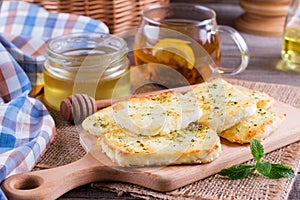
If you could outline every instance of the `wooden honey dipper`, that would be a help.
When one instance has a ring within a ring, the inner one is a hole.
[[[75,94],[66,98],[61,102],[60,107],[60,111],[62,116],[64,120],[71,122],[77,123],[81,123],[86,117],[94,113],[99,109],[109,106],[114,102],[118,101],[118,99],[114,99],[114,100],[110,99],[100,100],[96,100],[93,98],[85,94]]]

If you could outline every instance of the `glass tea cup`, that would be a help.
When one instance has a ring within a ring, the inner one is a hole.
[[[167,5],[156,5],[148,7],[142,11],[142,19],[138,30],[135,36],[134,47],[134,60],[136,66],[142,68],[141,70],[146,79],[163,85],[168,84],[168,86],[173,87],[204,82],[206,78],[203,74],[212,74],[203,72],[204,67],[212,71],[211,67],[215,68],[220,74],[237,74],[246,69],[249,61],[249,52],[246,43],[240,34],[233,28],[226,26],[217,25],[215,11],[206,7],[200,5],[181,3],[171,3]],[[241,54],[241,62],[239,66],[233,67],[226,67],[220,66],[221,58],[221,38],[220,33],[225,33],[229,35],[236,44]],[[213,59],[213,66],[204,66],[205,59]]]

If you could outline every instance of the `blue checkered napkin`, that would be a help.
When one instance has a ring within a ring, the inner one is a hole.
[[[95,31],[100,32],[108,32],[108,28],[102,22],[81,16],[59,13],[49,13],[42,8],[34,5],[23,2],[9,2],[4,1],[2,5],[2,9],[0,13],[0,182],[10,175],[23,172],[30,171],[46,149],[55,136],[55,126],[54,121],[42,103],[37,99],[30,97],[29,92],[34,95],[43,87],[42,68],[45,58],[45,51],[46,41],[53,37],[73,32]],[[5,195],[0,189],[0,199],[6,199]]]
[[[35,96],[42,89],[44,82],[42,73],[43,65],[45,58],[45,52],[46,42],[51,38],[65,34],[77,32],[101,32],[108,33],[109,31],[107,26],[102,22],[88,17],[63,13],[55,13],[46,11],[45,9],[39,6],[20,1],[13,2],[11,1],[4,1],[0,13],[0,32],[9,42],[5,46],[8,51],[13,54],[16,60],[29,77],[32,87],[30,95]]]
[[[29,171],[31,170],[36,162],[46,149],[47,145],[51,142],[55,134],[55,126],[53,120],[42,103],[36,99],[29,97],[28,93],[31,89],[30,81],[22,69],[2,44],[5,39],[0,35],[0,120],[0,181],[2,182],[6,177],[17,173]],[[0,190],[0,199],[6,199],[5,195]]]

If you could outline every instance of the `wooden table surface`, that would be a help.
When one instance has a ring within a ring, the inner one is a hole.
[[[281,60],[280,54],[281,48],[281,37],[271,37],[254,35],[241,32],[249,48],[251,55],[249,64],[246,70],[240,74],[230,78],[233,78],[253,81],[300,86],[300,74],[289,72],[284,72],[276,69],[276,67]],[[224,0],[219,3],[214,3],[210,2],[204,4],[208,7],[211,7],[216,11],[217,15],[218,24],[227,25],[234,27],[234,20],[244,12],[240,7],[237,2],[228,2]],[[94,189],[87,185],[75,189],[62,196],[60,199],[136,199],[126,194],[120,195],[110,192],[105,192],[99,189]],[[233,42],[224,37],[222,44],[223,51],[222,64],[229,66],[231,65],[235,65],[240,62],[239,53],[235,48]],[[298,174],[292,190],[289,196],[289,199],[300,199],[300,175]]]

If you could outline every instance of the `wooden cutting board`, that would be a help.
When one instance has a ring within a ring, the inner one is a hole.
[[[158,191],[170,191],[204,178],[217,173],[222,169],[229,166],[247,161],[252,158],[250,151],[249,145],[242,145],[230,143],[222,139],[223,154],[216,160],[211,163],[195,165],[185,165],[158,167],[138,168],[125,168],[117,166],[113,163],[100,150],[95,147],[95,138],[85,132],[81,132],[81,138],[84,143],[84,147],[88,150],[86,155],[76,162],[63,166],[51,169],[31,172],[12,176],[7,179],[3,182],[2,187],[9,199],[54,199],[74,188],[91,182],[100,181],[116,181],[127,182],[143,186]],[[300,127],[298,118],[300,115],[300,110],[280,102],[276,102],[271,110],[280,113],[285,113],[287,117],[283,124],[270,136],[262,142],[266,153],[287,145],[300,140]]]

